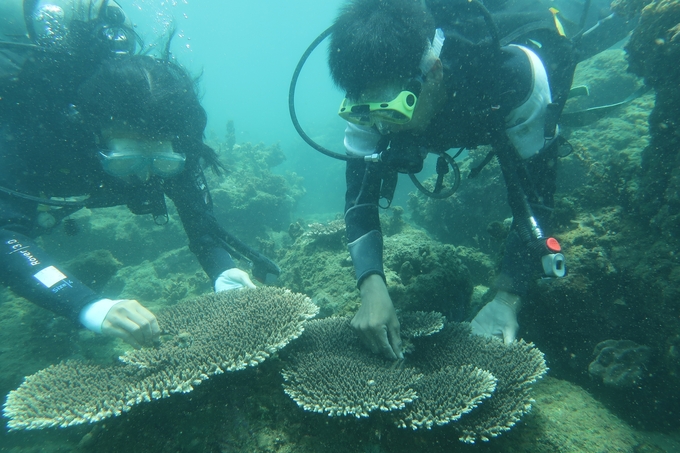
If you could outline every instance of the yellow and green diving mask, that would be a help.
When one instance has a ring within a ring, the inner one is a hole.
[[[431,69],[438,59],[445,39],[442,29],[436,29],[432,41],[427,40],[426,47],[419,65],[420,75],[409,80],[405,87],[401,85],[399,93],[389,101],[377,102],[364,102],[368,100],[373,101],[377,99],[389,99],[394,92],[388,89],[384,94],[375,96],[370,94],[360,96],[356,103],[347,98],[343,99],[338,112],[339,116],[349,122],[368,127],[385,123],[390,124],[402,125],[411,121],[418,99],[424,78]]]
[[[364,126],[371,126],[379,122],[384,122],[396,124],[404,124],[409,122],[412,118],[417,101],[417,95],[413,91],[403,90],[393,99],[387,102],[358,102],[354,103],[345,97],[342,102],[338,112],[339,116],[349,122]]]

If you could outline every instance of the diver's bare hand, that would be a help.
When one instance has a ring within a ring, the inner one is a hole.
[[[156,317],[147,309],[136,300],[121,300],[111,307],[102,324],[101,328],[102,334],[109,336],[120,338],[136,348],[151,345],[159,339],[160,329]]]
[[[402,342],[400,335],[400,325],[393,305],[381,276],[372,274],[363,281],[360,289],[362,302],[361,306],[352,320],[351,325],[357,332],[360,338],[373,353],[379,353],[390,359],[403,359]]]

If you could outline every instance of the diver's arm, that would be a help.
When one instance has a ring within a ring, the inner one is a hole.
[[[170,184],[166,185],[166,192],[173,201],[177,209],[188,237],[190,250],[194,253],[202,267],[213,283],[216,292],[247,288],[256,288],[247,272],[237,268],[230,254],[222,245],[223,239],[219,225],[213,214],[212,201],[203,172],[199,167],[185,172]]]
[[[382,261],[382,238],[379,215],[379,207],[381,176],[378,166],[367,163],[360,159],[347,160],[346,173],[345,216],[346,230],[346,235],[357,278],[357,285],[359,289],[364,279],[371,275],[378,274],[384,279],[384,273]],[[381,138],[380,134],[373,128],[356,125],[348,122],[345,132],[344,144],[348,154],[354,156],[365,156],[374,153]]]
[[[345,217],[348,247],[353,263],[361,298],[361,305],[352,320],[351,325],[357,333],[362,341],[372,352],[380,354],[389,359],[403,359],[400,325],[392,302],[387,289],[383,264],[383,242],[380,228],[379,209],[381,178],[380,166],[364,162],[361,158],[347,161],[346,176],[347,189],[346,194]],[[348,124],[345,135],[345,145],[349,155],[366,155],[375,152],[380,136],[377,132],[371,129]]]
[[[69,275],[67,271],[61,267],[29,237],[4,227],[0,232],[0,280],[17,294],[38,305],[55,313],[68,318],[74,322],[78,322],[80,313],[84,307],[100,298],[97,294],[81,282]]]
[[[382,238],[379,215],[379,206],[381,179],[381,174],[378,166],[359,159],[347,160],[346,173],[345,218],[348,246],[356,272],[358,288],[366,277],[378,273],[384,280],[384,274],[382,262]],[[380,135],[372,129],[348,123],[344,141],[348,154],[358,156],[371,154],[375,151]]]
[[[104,299],[61,267],[29,237],[7,228],[1,228],[0,233],[0,280],[16,294],[44,308],[69,319],[75,323],[80,323],[90,330],[109,336],[118,337],[136,347],[150,344],[157,339],[160,331],[156,318],[151,312],[135,300],[114,300]]]
[[[381,178],[376,166],[366,163],[361,160],[352,160],[347,163],[346,179],[347,183],[345,219],[349,251],[353,262],[362,304],[350,323],[363,342],[371,351],[392,359],[402,359],[403,355],[401,348],[400,327],[393,304],[387,290],[382,257],[383,245],[378,208]]]
[[[497,137],[494,144],[508,192],[508,200],[513,216],[513,225],[505,244],[505,253],[499,274],[494,283],[496,294],[493,300],[482,307],[470,323],[474,334],[500,338],[507,344],[514,342],[518,329],[517,314],[521,306],[521,296],[525,295],[531,281],[536,275],[535,266],[542,261],[534,254],[535,232],[540,230],[534,214],[529,206],[530,201],[539,204],[539,196],[547,202],[552,199],[552,192],[548,193],[549,183],[530,177],[524,169],[537,167],[539,162],[547,161],[545,143],[557,134],[556,125],[547,127],[551,122],[550,108],[552,97],[546,69],[539,57],[528,48],[519,47],[530,63],[531,71],[521,71],[530,81],[530,91],[520,97],[524,100],[513,108],[506,117],[506,137]],[[539,175],[554,180],[554,174]],[[527,190],[532,198],[528,199]],[[540,176],[532,172],[531,176]]]
[[[213,214],[213,206],[203,172],[200,168],[186,170],[181,174],[171,180],[167,181],[164,187],[166,193],[171,199],[175,205],[189,240],[189,247],[212,282],[216,282],[222,273],[236,266],[230,254],[221,246],[218,228],[218,223]]]

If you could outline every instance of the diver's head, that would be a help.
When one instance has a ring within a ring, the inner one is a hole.
[[[346,8],[335,23],[329,58],[331,72],[338,86],[346,91],[346,97],[343,101],[338,112],[341,117],[352,123],[376,128],[382,135],[409,130],[417,133],[425,129],[434,115],[442,106],[445,94],[443,83],[443,67],[439,57],[445,38],[442,30],[433,28],[430,13],[421,3],[408,0],[398,0],[394,3],[369,0],[357,0]]]
[[[404,86],[413,78],[421,75],[419,64],[429,41],[435,33],[434,19],[422,2],[414,0],[351,0],[342,9],[333,26],[329,47],[328,61],[331,75],[336,85],[351,99],[356,100],[364,90],[386,82]]]
[[[203,143],[203,134],[207,121],[207,116],[199,101],[194,81],[183,68],[169,61],[146,56],[137,55],[103,62],[98,69],[79,89],[77,107],[83,125],[96,135],[95,153],[107,173],[130,181],[137,180],[145,181],[154,176],[169,178],[177,176],[185,166],[198,166],[201,159],[214,166],[219,165],[214,151]]]
[[[408,130],[417,132],[425,129],[443,101],[443,71],[439,55],[445,37],[440,29],[435,30],[433,17],[422,2],[410,0],[398,0],[387,2],[376,0],[352,0],[342,11],[334,25],[329,51],[329,65],[334,82],[347,93],[338,114],[348,121],[365,126],[375,126],[383,135]]]

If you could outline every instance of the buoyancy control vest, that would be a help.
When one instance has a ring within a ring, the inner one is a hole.
[[[435,18],[436,26],[443,30],[446,38],[440,57],[445,68],[445,77],[449,98],[443,111],[433,122],[428,132],[419,138],[421,146],[442,151],[454,147],[474,148],[479,145],[489,144],[491,135],[504,133],[503,118],[522,101],[522,97],[531,90],[530,68],[525,56],[507,44],[518,44],[528,48],[539,56],[546,68],[554,105],[551,109],[549,121],[556,123],[567,99],[577,61],[571,42],[566,36],[556,10],[550,10],[539,0],[485,0],[483,9],[466,0],[427,0],[427,5]],[[402,135],[391,146],[414,141]],[[465,126],[451,128],[451,124]]]

